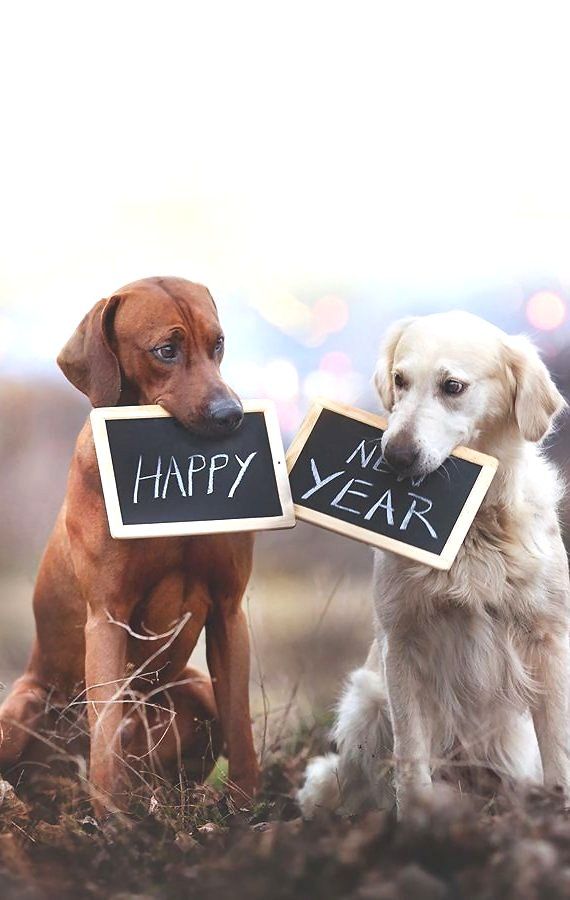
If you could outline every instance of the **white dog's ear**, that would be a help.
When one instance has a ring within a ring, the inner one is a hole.
[[[391,325],[383,341],[374,377],[374,383],[378,392],[384,408],[387,412],[391,411],[394,403],[393,378],[393,367],[396,348],[402,336],[410,324],[415,321],[417,317],[408,317],[397,321]]]
[[[538,442],[548,433],[555,417],[562,411],[567,404],[554,383],[546,367],[540,358],[537,350],[528,338],[522,335],[508,338],[505,345],[506,349],[507,366],[512,378],[515,420],[522,435],[527,441]]]

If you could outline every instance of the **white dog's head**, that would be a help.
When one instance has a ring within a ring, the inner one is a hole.
[[[389,414],[389,425],[383,437],[382,448],[387,462],[400,474],[421,477],[437,469],[457,446],[472,444],[499,429],[514,429],[526,441],[538,442],[548,433],[555,415],[566,405],[532,343],[523,336],[512,337],[478,317],[464,312],[450,312],[402,320],[394,324],[387,334],[375,375],[375,381],[383,406]]]

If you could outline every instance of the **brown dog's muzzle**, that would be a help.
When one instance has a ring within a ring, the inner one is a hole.
[[[204,432],[214,435],[226,435],[231,433],[237,429],[243,420],[244,413],[242,405],[239,400],[229,397],[214,399],[208,403],[203,421],[203,426]]]
[[[243,419],[244,413],[243,407],[238,396],[224,383],[217,378],[214,383],[207,386],[198,402],[184,415],[178,415],[173,402],[170,411],[189,430],[202,435],[215,437],[229,435],[239,427]]]
[[[212,437],[229,435],[239,427],[243,419],[244,411],[239,397],[217,376],[208,380],[200,373],[192,380],[183,380],[176,382],[156,401],[161,405],[184,427],[194,433]]]

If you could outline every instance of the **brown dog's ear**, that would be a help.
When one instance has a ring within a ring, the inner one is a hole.
[[[393,367],[396,348],[402,336],[410,324],[415,321],[416,317],[407,317],[396,322],[389,328],[382,345],[379,358],[374,376],[374,382],[385,410],[391,412],[394,402],[393,377]]]
[[[81,322],[58,356],[57,363],[69,381],[89,398],[94,407],[117,405],[121,391],[121,377],[119,363],[110,346],[106,330],[119,301],[118,295],[97,303]]]
[[[552,380],[546,367],[540,358],[537,350],[529,339],[522,335],[508,338],[506,345],[507,366],[513,379],[514,401],[514,414],[517,425],[523,437],[528,441],[537,442],[544,438],[550,429],[555,417],[565,408],[566,402]]]

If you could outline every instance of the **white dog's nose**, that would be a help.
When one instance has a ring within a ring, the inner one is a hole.
[[[419,449],[413,444],[408,441],[401,441],[397,437],[386,443],[384,450],[384,457],[386,461],[394,470],[400,474],[407,474],[411,473],[419,457]]]

